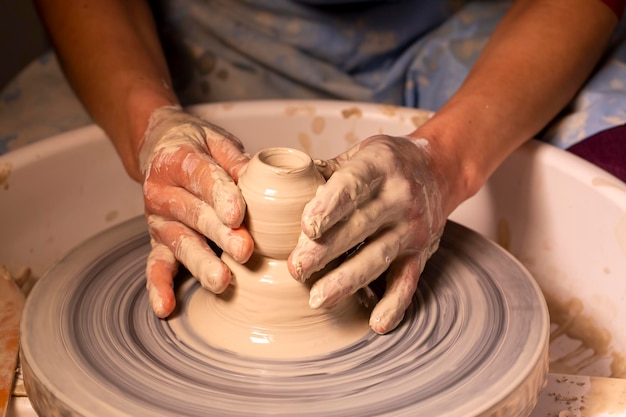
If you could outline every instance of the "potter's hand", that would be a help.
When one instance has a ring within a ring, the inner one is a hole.
[[[288,263],[291,274],[298,280],[304,281],[331,261],[361,242],[365,242],[338,267],[325,275],[312,286],[309,303],[314,308],[331,306],[366,286],[387,270],[385,294],[371,313],[370,328],[381,334],[392,330],[400,323],[417,287],[417,282],[427,260],[437,248],[445,223],[442,207],[442,196],[437,178],[433,171],[434,158],[428,140],[380,135],[368,138],[332,160],[318,163],[320,169],[329,181],[318,189],[316,197],[305,207],[302,218],[303,231],[296,247],[290,256]]]
[[[160,317],[167,317],[176,307],[172,284],[180,262],[209,290],[218,293],[227,287],[231,279],[230,271],[208,246],[205,235],[240,262],[245,262],[252,253],[253,245],[250,235],[241,225],[245,212],[245,203],[235,182],[249,158],[243,151],[242,143],[227,131],[189,114],[176,107],[162,107],[153,112],[139,153],[140,167],[144,180],[143,186],[146,214],[152,245],[146,268],[147,286],[153,311]]]

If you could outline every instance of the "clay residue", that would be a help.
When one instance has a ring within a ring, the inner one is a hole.
[[[461,42],[454,42],[451,46],[451,53],[455,55],[460,61],[464,62],[468,62],[474,59],[482,49],[484,45],[484,39],[466,39]]]
[[[341,111],[343,119],[347,119],[354,118],[352,129],[347,132],[345,136],[345,140],[347,144],[347,147],[349,147],[360,141],[360,138],[355,132],[357,121],[359,119],[363,116],[362,110],[357,107],[350,107]]]
[[[9,188],[9,178],[12,172],[13,166],[10,162],[6,162],[2,165],[0,165],[0,187],[4,188],[6,190],[10,189]]]
[[[358,135],[353,131],[348,131],[345,136],[345,140],[348,145],[349,146],[353,145],[359,141],[360,139]]]
[[[326,122],[324,118],[319,116],[317,116],[312,119],[311,126],[311,130],[314,134],[318,135],[322,133],[323,132],[325,128]]]
[[[398,107],[393,105],[386,105],[382,104],[384,105],[379,106],[381,113],[389,117],[394,117],[398,116]]]
[[[310,137],[307,133],[303,132],[299,132],[298,135],[297,140],[300,145],[304,151],[308,154],[312,154],[312,142]]]
[[[399,42],[396,31],[367,31],[365,37],[366,39],[360,45],[361,52],[367,55],[375,54],[379,54],[390,50],[398,45]]]
[[[558,413],[548,413],[547,416],[562,417],[581,417],[580,413],[584,408],[584,402],[582,394],[588,391],[588,378],[575,376],[562,375],[558,376],[549,376],[549,378],[555,378],[554,381],[556,384],[555,391],[546,392],[547,397],[552,399],[557,409],[563,407]]]
[[[552,323],[556,325],[551,334],[551,343],[561,336],[566,336],[581,343],[560,357],[550,357],[550,371],[554,373],[579,374],[587,367],[607,357],[611,358],[611,377],[626,378],[626,358],[621,354],[611,349],[612,336],[609,330],[597,324],[595,320],[584,313],[584,304],[579,298],[564,300],[544,293],[549,310]]]
[[[626,191],[625,187],[621,184],[616,182],[617,181],[612,181],[606,178],[600,177],[594,177],[591,181],[592,186],[597,187],[607,187],[616,189],[620,191]]]
[[[308,305],[309,285],[298,282],[291,277],[287,269],[286,261],[266,258],[254,254],[244,267],[225,254],[221,258],[231,269],[237,281],[237,286],[231,286],[219,296],[202,289],[195,291],[184,307],[184,314],[168,320],[178,339],[211,356],[213,347],[217,347],[247,357],[274,359],[298,359],[329,354],[356,343],[371,332],[368,323],[369,311],[359,301],[357,296],[345,300],[330,309],[313,309]]]
[[[309,116],[314,116],[316,113],[316,108],[311,105],[293,105],[289,106],[286,106],[284,111],[285,115],[291,117],[296,115],[301,114]]]
[[[19,333],[19,325],[22,308],[24,301],[23,295],[17,286],[11,280],[4,277],[0,277],[0,404],[5,404],[8,402],[14,378],[18,355]]]
[[[511,236],[510,226],[508,222],[504,219],[499,219],[497,226],[497,243],[506,250],[510,250]]]
[[[360,108],[356,107],[351,107],[341,111],[342,116],[344,119],[348,119],[352,117],[359,119],[363,116],[362,110]]]
[[[606,116],[602,118],[604,121],[613,125],[614,126],[618,126],[623,124],[626,123],[626,120],[625,120],[622,118],[615,116]]]
[[[424,113],[422,114],[416,115],[411,117],[411,121],[416,128],[419,127],[427,121],[431,116],[429,113]]]

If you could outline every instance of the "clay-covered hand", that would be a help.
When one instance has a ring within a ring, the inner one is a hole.
[[[240,262],[246,262],[253,250],[252,239],[246,229],[241,226],[245,212],[245,203],[236,183],[240,173],[250,159],[243,151],[243,146],[239,140],[227,131],[175,107],[161,107],[152,113],[139,153],[139,164],[144,179],[143,186],[146,215],[151,241],[151,251],[148,257],[146,272],[150,302],[155,313],[160,317],[167,317],[174,309],[173,279],[181,262],[197,278],[204,288],[219,294],[227,287],[231,279],[230,271],[215,254],[207,243],[207,237]]]
[[[378,135],[367,139],[332,160],[318,162],[318,167],[328,180],[326,184],[320,187],[314,199],[306,205],[302,218],[302,234],[288,261],[290,273],[298,280],[304,281],[331,261],[352,248],[359,246],[343,263],[316,281],[311,288],[309,304],[314,308],[331,306],[365,287],[386,271],[386,287],[384,295],[372,310],[369,327],[381,334],[391,331],[401,322],[416,290],[419,277],[428,259],[437,248],[446,220],[443,211],[440,180],[434,171],[435,156],[428,141],[424,139]]]

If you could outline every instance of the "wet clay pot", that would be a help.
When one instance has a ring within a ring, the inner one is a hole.
[[[305,283],[297,282],[288,272],[286,259],[295,246],[301,231],[301,217],[304,206],[313,198],[318,187],[325,182],[309,156],[301,151],[289,148],[270,148],[259,151],[251,160],[238,184],[247,204],[245,223],[255,241],[255,251],[250,260],[243,266],[224,253],[221,258],[233,272],[233,284],[223,293],[217,296],[206,291],[198,291],[190,302],[189,309],[195,331],[211,345],[249,356],[272,358],[297,358],[329,353],[356,341],[369,332],[368,319],[369,312],[356,295],[330,308],[313,309],[308,305],[311,279]]]
[[[311,158],[305,153],[296,149],[275,147],[262,150],[254,155],[238,183],[247,206],[245,223],[255,242],[255,252],[260,255],[277,259],[286,259],[296,245],[301,229],[301,215],[305,205],[314,197],[318,187],[326,182],[317,170]]]

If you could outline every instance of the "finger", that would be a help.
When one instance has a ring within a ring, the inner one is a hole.
[[[162,187],[165,179],[174,184],[186,189],[200,199],[206,202],[214,208],[222,223],[232,228],[241,226],[245,213],[245,202],[233,178],[213,159],[209,155],[199,152],[193,147],[179,148],[173,153],[166,151],[159,152],[153,161],[149,176],[145,182],[148,186],[152,184],[156,187]],[[144,192],[148,195],[160,194],[160,189],[148,194],[150,188]],[[156,172],[156,177],[151,176]]]
[[[339,266],[317,281],[311,288],[309,303],[311,308],[331,307],[340,301],[354,294],[360,289],[365,287],[381,275],[384,271],[388,269],[391,263],[398,255],[402,242],[401,234],[399,229],[389,229],[380,233],[372,240],[361,246],[355,254],[347,259]]]
[[[236,180],[240,171],[249,159],[249,155],[243,153],[243,144],[236,136],[222,128],[184,111],[178,106],[167,106],[155,110],[151,115],[149,125],[144,136],[145,143],[141,146],[142,151],[140,155],[141,167],[146,166],[149,160],[157,142],[167,143],[167,149],[175,149],[191,142],[195,142],[213,156],[216,161]]]
[[[151,215],[147,218],[151,236],[156,240],[167,246],[174,255],[200,283],[204,288],[215,293],[220,293],[224,291],[231,281],[231,274],[228,268],[213,252],[202,236],[180,223],[175,221],[166,220],[159,216]]]
[[[379,169],[377,162],[377,157],[374,147],[364,147],[362,151],[357,153],[334,172],[325,185],[320,187],[314,199],[305,206],[302,217],[302,231],[313,240],[318,238],[338,222],[352,213],[357,207],[377,194],[385,179],[384,172]]]
[[[214,160],[236,181],[238,181],[240,174],[250,159],[250,155],[244,152],[244,147],[241,141],[234,135],[230,132],[212,123],[206,122],[210,129],[203,129],[206,136],[206,144]]]
[[[173,288],[173,281],[178,269],[178,263],[174,255],[168,247],[151,239],[151,250],[148,256],[146,267],[146,285],[148,292],[151,306],[155,314],[160,318],[164,318],[170,315],[174,309],[176,303]]]
[[[418,284],[419,277],[424,267],[425,262],[428,257],[423,253],[419,253],[414,255],[408,256],[393,262],[387,274],[387,285],[385,293],[370,315],[369,325],[377,334],[385,334],[396,328],[400,323],[404,317],[406,310],[411,303]]]
[[[339,167],[339,163],[335,160],[328,160],[314,159],[314,163],[317,170],[324,178],[327,182],[332,175]]]
[[[322,269],[331,261],[354,247],[375,233],[385,225],[398,220],[400,205],[395,201],[382,198],[369,201],[357,211],[353,212],[351,216],[345,221],[337,224],[320,238],[316,240],[311,239],[303,233],[301,235],[296,246],[288,258],[288,267],[292,276],[299,281],[305,281],[314,273]]]
[[[353,146],[346,151],[340,154],[334,158],[328,160],[316,159],[313,160],[317,170],[322,174],[326,181],[344,164],[357,152],[360,147],[360,144],[356,144],[358,145]]]
[[[223,224],[213,207],[198,198],[184,189],[176,187],[169,187],[165,193],[162,189],[151,189],[151,186],[146,186],[144,190],[152,212],[163,218],[175,220],[189,226],[207,237],[232,256],[238,262],[243,263],[248,260],[252,253],[254,246],[253,240],[248,231],[244,228],[233,229]]]

